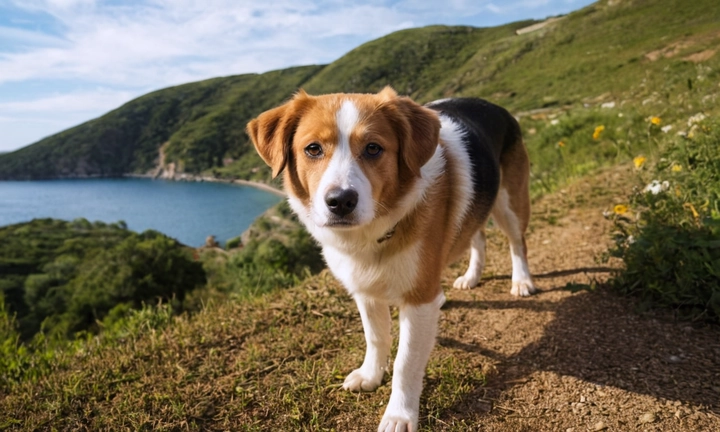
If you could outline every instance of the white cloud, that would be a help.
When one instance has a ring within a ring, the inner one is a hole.
[[[5,26],[0,26],[0,40],[4,41],[3,45],[0,49],[5,51],[13,48],[16,50],[26,48],[29,46],[63,46],[66,42],[58,37],[24,29]]]
[[[127,91],[119,91],[101,88],[93,91],[85,91],[80,93],[60,94],[56,94],[31,100],[25,100],[6,102],[0,102],[0,116],[6,116],[31,114],[36,115],[40,113],[45,114],[50,114],[60,112],[68,113],[77,112],[87,113],[102,110],[109,110],[117,107],[121,104],[126,102],[132,98],[132,93]]]

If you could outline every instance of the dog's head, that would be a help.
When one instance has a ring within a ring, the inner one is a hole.
[[[272,169],[273,178],[284,171],[284,183],[292,205],[306,223],[312,222],[318,228],[345,229],[364,226],[393,210],[421,176],[421,168],[434,154],[438,141],[440,122],[436,113],[404,97],[400,97],[389,86],[377,94],[333,94],[314,97],[300,90],[288,103],[265,112],[248,124],[247,130],[259,154]]]

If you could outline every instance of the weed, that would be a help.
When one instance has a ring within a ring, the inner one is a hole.
[[[615,246],[610,255],[623,259],[626,267],[611,280],[610,285],[620,292],[640,297],[644,304],[674,308],[682,316],[696,320],[705,319],[720,321],[720,160],[716,157],[720,138],[720,122],[702,121],[695,123],[691,122],[690,132],[684,137],[679,136],[668,142],[662,149],[658,161],[651,171],[640,176],[648,185],[638,189],[630,198],[628,212],[615,212],[613,219],[616,227]]]

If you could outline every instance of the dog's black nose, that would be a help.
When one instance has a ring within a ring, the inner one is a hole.
[[[353,189],[348,189],[334,188],[329,191],[325,197],[325,201],[330,211],[335,214],[341,217],[345,216],[354,211],[358,201],[358,193]]]

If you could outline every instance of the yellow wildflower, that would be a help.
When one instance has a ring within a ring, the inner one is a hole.
[[[646,157],[642,156],[638,156],[633,159],[633,163],[634,163],[636,169],[640,169],[644,164],[646,161]]]
[[[671,171],[674,172],[681,172],[683,169],[682,165],[677,164],[673,164],[671,168]]]
[[[565,145],[566,144],[562,141],[559,141],[557,145],[559,146],[557,147],[564,147]]]
[[[651,124],[656,125],[656,126],[660,125],[662,121],[660,117],[654,116],[650,119]]]
[[[615,205],[613,209],[614,213],[620,215],[624,214],[628,211],[628,207],[627,206],[622,204],[617,204],[619,205]]]
[[[690,210],[695,218],[699,218],[699,214],[691,203],[685,203],[684,202],[683,207]]]
[[[605,127],[604,125],[600,125],[596,127],[593,134],[593,138],[594,140],[598,140],[599,139],[602,132],[604,131]]]

